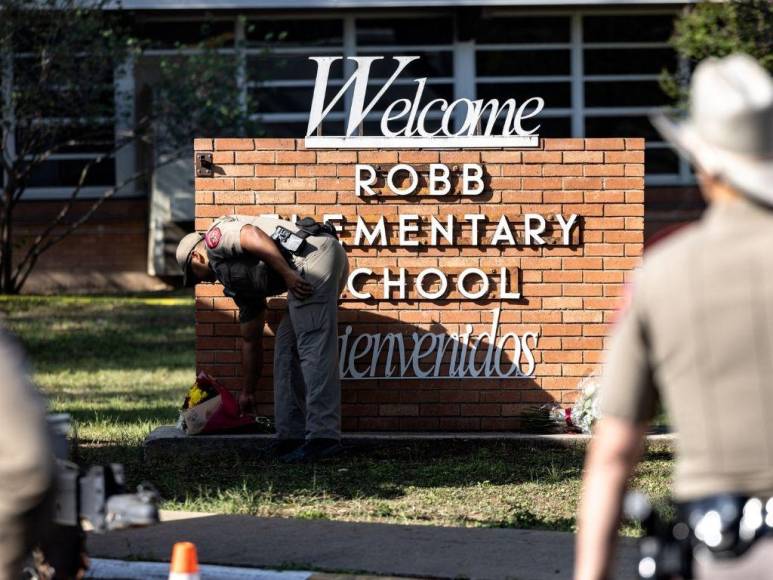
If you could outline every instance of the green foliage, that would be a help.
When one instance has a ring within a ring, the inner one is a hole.
[[[768,71],[773,72],[773,6],[768,0],[736,0],[728,3],[702,3],[686,11],[682,18],[676,21],[675,32],[672,42],[677,51],[692,63],[696,63],[708,57],[722,57],[737,52],[744,52],[756,58]]]
[[[739,52],[747,53],[759,61],[769,72],[773,73],[773,4],[768,0],[732,0],[728,2],[703,2],[687,8],[676,21],[671,43],[680,57],[684,59],[691,71],[700,61],[710,57],[722,57]],[[686,92],[689,70],[673,75],[664,71],[661,76],[661,86],[668,95],[684,104],[686,100]]]

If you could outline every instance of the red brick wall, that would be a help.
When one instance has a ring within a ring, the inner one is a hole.
[[[454,288],[453,276],[471,265],[490,273],[502,266],[520,269],[522,300],[500,302],[495,295],[472,303],[453,291],[442,301],[418,300],[414,292],[404,300],[359,300],[345,293],[340,310],[341,327],[352,325],[352,334],[382,332],[463,332],[467,324],[473,324],[476,334],[489,330],[493,308],[501,308],[500,333],[539,331],[534,378],[525,379],[349,380],[343,381],[343,413],[345,430],[497,430],[518,428],[518,417],[527,406],[546,401],[572,402],[578,382],[599,363],[607,332],[629,275],[640,259],[643,239],[643,210],[644,141],[640,139],[545,139],[538,150],[457,150],[383,151],[305,150],[302,139],[197,139],[195,151],[213,151],[216,177],[196,179],[196,228],[204,231],[215,217],[229,213],[316,216],[328,213],[343,213],[347,222],[342,241],[351,243],[356,215],[372,225],[383,214],[391,224],[399,214],[418,214],[423,217],[483,213],[497,221],[502,214],[517,219],[525,213],[579,215],[582,221],[572,246],[471,246],[463,230],[460,244],[453,247],[403,248],[346,247],[351,267],[407,268],[410,276],[427,267],[437,267],[450,275],[449,288]],[[481,196],[430,197],[423,187],[416,196],[400,197],[387,194],[369,199],[354,195],[354,164],[360,162],[382,167],[382,172],[400,161],[411,165],[481,163],[487,176],[487,193]],[[197,286],[197,365],[235,388],[240,385],[240,339],[234,303],[223,296],[220,285]],[[284,305],[283,298],[272,299],[265,334],[265,372],[259,395],[262,413],[272,414],[271,380],[272,336]],[[367,289],[379,296],[376,282]]]
[[[148,238],[148,199],[115,199],[106,201],[90,219],[69,236],[42,255],[23,289],[27,293],[137,291],[159,290],[167,287],[162,281],[147,274]],[[14,238],[17,249],[15,257],[18,261],[24,253],[25,242],[44,229],[62,209],[65,200],[55,201],[22,201],[15,211]],[[92,206],[90,201],[75,202],[64,224],[68,224],[82,216]]]

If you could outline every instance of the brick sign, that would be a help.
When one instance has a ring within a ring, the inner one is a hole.
[[[527,406],[552,401],[571,403],[579,381],[594,370],[629,274],[639,261],[643,243],[643,139],[544,139],[540,149],[426,150],[308,150],[299,139],[196,139],[195,151],[213,153],[214,176],[196,179],[196,230],[204,231],[215,218],[228,213],[326,218],[335,224],[349,256],[350,276],[341,304],[339,338],[344,430],[498,430],[518,428],[520,415]],[[235,306],[218,285],[200,284],[196,290],[197,365],[234,388],[241,387],[240,337]],[[270,299],[264,342],[266,362],[259,398],[261,414],[272,414],[271,370],[274,331],[284,308],[284,297]]]

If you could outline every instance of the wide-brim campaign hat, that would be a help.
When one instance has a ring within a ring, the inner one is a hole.
[[[711,58],[703,61],[695,69],[691,82],[688,117],[681,120],[664,111],[658,111],[652,115],[652,122],[664,137],[676,146],[679,151],[707,174],[721,178],[742,193],[768,204],[773,204],[773,78],[751,57],[744,54],[735,54],[721,59]]]
[[[193,250],[203,238],[202,234],[195,232],[188,234],[182,238],[178,245],[176,252],[176,260],[182,271],[183,275],[183,284],[185,287],[192,286],[195,282],[195,277],[190,268]]]

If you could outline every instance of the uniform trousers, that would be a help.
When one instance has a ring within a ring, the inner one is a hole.
[[[341,384],[338,363],[338,342],[337,321],[338,299],[345,285],[348,274],[348,264],[345,250],[334,237],[325,235],[306,237],[306,250],[299,256],[294,257],[295,265],[304,279],[313,286],[312,296],[302,300],[288,292],[288,308],[276,332],[274,350],[274,390],[276,431],[279,439],[340,439]]]

